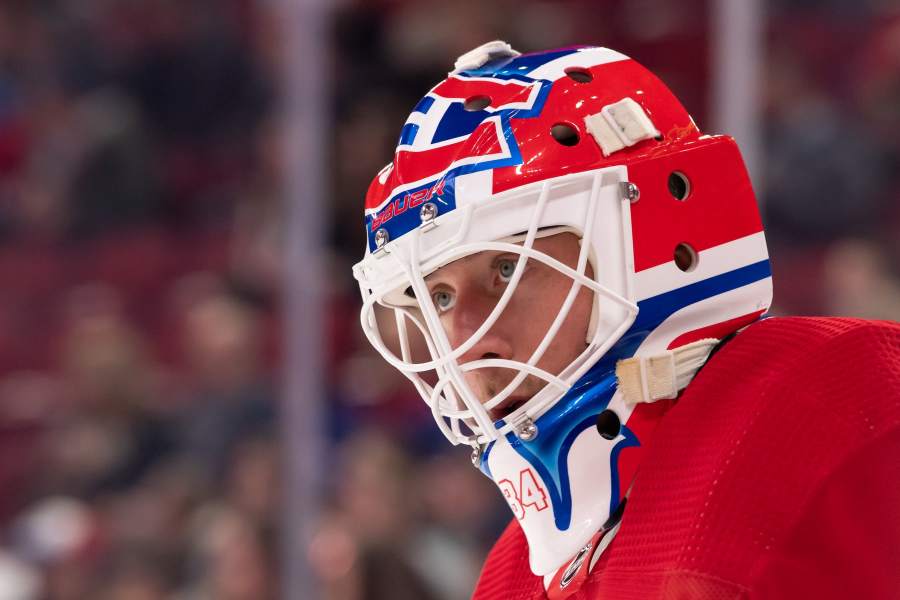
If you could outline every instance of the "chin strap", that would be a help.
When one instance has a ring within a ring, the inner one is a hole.
[[[618,380],[618,387],[625,401],[632,404],[676,398],[679,392],[687,386],[709,357],[720,341],[713,338],[707,338],[652,356],[643,356],[620,360],[616,365],[616,373]]]

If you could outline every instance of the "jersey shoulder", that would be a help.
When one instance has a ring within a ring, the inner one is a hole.
[[[727,390],[764,393],[762,400],[784,404],[789,409],[790,404],[782,391],[797,388],[818,402],[846,402],[853,398],[871,404],[897,397],[900,391],[900,324],[895,322],[831,317],[776,317],[761,320],[744,330],[701,370],[698,383],[707,378],[716,379],[721,385],[728,381]],[[860,399],[864,393],[872,394],[870,398]]]
[[[606,573],[597,576],[604,581],[639,581],[657,591],[698,573],[704,580],[726,582],[736,590],[749,590],[773,553],[786,546],[814,499],[851,465],[900,433],[900,326],[895,323],[833,318],[790,318],[769,318],[747,327],[710,359],[661,422],[640,466]],[[820,526],[826,529],[843,526],[843,513],[825,518]],[[811,550],[808,559],[823,566]],[[643,597],[660,597],[647,592]],[[876,478],[890,474],[871,474]]]
[[[773,317],[763,318],[746,328],[737,338],[747,340],[758,335],[760,340],[771,340],[790,343],[783,349],[790,350],[795,344],[814,343],[827,343],[839,340],[845,342],[861,339],[875,340],[884,339],[895,339],[900,333],[900,323],[883,320],[873,320],[843,317],[793,317]],[[865,355],[888,350],[888,354],[893,354],[895,359],[900,359],[895,348],[875,348],[862,348],[854,354]],[[755,335],[742,336],[751,332]]]

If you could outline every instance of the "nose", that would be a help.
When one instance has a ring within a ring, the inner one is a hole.
[[[453,348],[457,348],[469,340],[491,314],[497,299],[470,289],[468,293],[460,294],[445,326],[448,330],[448,337]],[[506,310],[504,311],[478,341],[459,358],[460,363],[489,358],[512,359],[513,349],[510,337],[502,332],[508,331],[505,325]]]

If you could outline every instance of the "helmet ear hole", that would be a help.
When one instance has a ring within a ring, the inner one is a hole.
[[[590,71],[585,68],[579,67],[571,67],[565,70],[566,75],[575,82],[582,84],[588,83],[593,80],[593,76]]]
[[[579,142],[580,138],[578,131],[575,127],[567,123],[557,123],[551,127],[550,133],[555,140],[562,145],[567,146],[574,146]]]
[[[690,193],[691,189],[690,182],[686,175],[679,171],[673,171],[668,178],[668,188],[671,195],[676,199],[680,201],[686,200]]]
[[[687,243],[679,243],[674,250],[674,260],[676,265],[681,271],[688,272],[693,271],[696,267],[699,261],[699,257],[695,249]]]
[[[610,409],[606,409],[597,416],[596,427],[599,433],[604,439],[611,440],[615,439],[620,434],[621,428],[621,422],[617,414]]]
[[[471,112],[475,112],[480,111],[488,107],[492,102],[491,98],[485,95],[478,95],[467,98],[464,103],[464,110]]]

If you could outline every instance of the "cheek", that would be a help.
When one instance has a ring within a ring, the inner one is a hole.
[[[523,291],[522,302],[517,303],[511,320],[515,325],[516,331],[531,342],[532,349],[538,344],[551,326],[562,308],[571,286],[571,279],[561,274],[552,274],[534,279]],[[583,288],[579,292],[566,317],[552,342],[550,354],[565,355],[568,359],[570,353],[576,355],[584,349],[590,318],[593,292]]]

